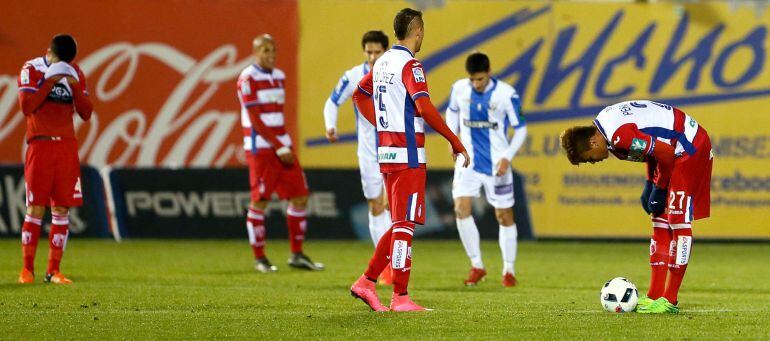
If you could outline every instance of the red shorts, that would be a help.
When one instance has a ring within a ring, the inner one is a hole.
[[[246,151],[249,169],[249,173],[251,196],[252,201],[259,201],[270,200],[273,192],[276,192],[281,199],[286,199],[305,196],[309,194],[306,178],[298,160],[297,160],[290,166],[284,165],[272,149],[259,149],[256,154]]]
[[[673,171],[669,186],[666,214],[669,224],[683,224],[690,223],[695,220],[706,218],[710,216],[710,188],[713,160],[712,148],[708,134],[703,128],[699,128],[692,145],[696,148],[696,153],[692,155],[685,154],[675,159]]]
[[[410,221],[421,225],[425,223],[425,195],[426,169],[422,168],[409,168],[395,172],[383,174],[385,180],[391,213],[391,219],[393,222],[406,221]]]
[[[78,148],[77,141],[73,139],[57,140],[33,140],[29,142],[25,161],[24,174],[26,190],[26,202],[28,206],[54,206],[73,207],[82,206],[83,201],[82,196],[80,178],[80,165],[78,157]]]

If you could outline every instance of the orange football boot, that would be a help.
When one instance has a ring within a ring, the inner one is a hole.
[[[34,273],[25,268],[20,272],[19,277],[17,282],[21,284],[29,284],[34,282]]]
[[[53,274],[46,274],[44,281],[44,282],[48,283],[61,284],[71,284],[72,282],[71,280],[67,278],[60,272],[57,273],[52,275]]]

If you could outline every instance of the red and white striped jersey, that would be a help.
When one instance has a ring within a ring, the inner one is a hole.
[[[285,92],[284,88],[285,74],[279,69],[266,70],[253,63],[242,71],[237,82],[237,91],[241,106],[241,120],[244,136],[244,150],[256,152],[256,149],[274,147],[253,129],[249,114],[248,108],[256,107],[263,124],[274,133],[282,145],[288,147],[292,145],[291,139],[285,128],[284,106],[285,100]],[[274,146],[279,149],[282,146]]]
[[[377,60],[371,72],[364,77],[359,84],[359,89],[373,98],[376,116],[378,143],[378,162],[383,173],[388,173],[410,168],[425,168],[426,158],[425,149],[424,120],[416,110],[415,99],[424,96],[429,96],[427,82],[422,65],[408,48],[400,45],[395,45]]]
[[[593,122],[607,141],[610,149],[614,155],[623,160],[642,162],[649,156],[653,155],[656,143],[665,143],[672,146],[676,155],[687,154],[692,155],[696,153],[696,148],[692,145],[696,135],[699,131],[699,124],[691,117],[680,110],[669,105],[646,100],[638,100],[618,103],[607,107],[600,112]]]

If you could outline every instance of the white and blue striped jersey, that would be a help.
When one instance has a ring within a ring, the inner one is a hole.
[[[465,78],[454,83],[451,91],[449,105],[446,112],[446,118],[447,124],[452,131],[460,137],[467,150],[471,161],[470,168],[480,173],[490,175],[494,173],[494,167],[502,157],[511,161],[526,138],[526,123],[521,113],[519,96],[513,87],[499,80],[492,78],[483,93],[476,92],[469,79]],[[516,130],[513,139],[509,141],[508,134],[508,127],[512,127]]]
[[[324,115],[325,125],[327,130],[331,128],[337,129],[338,110],[341,105],[351,97],[359,82],[370,70],[369,64],[365,62],[346,71],[339,80],[335,88],[326,102],[324,108]],[[358,111],[354,104],[353,108],[356,118],[356,130],[358,142],[357,154],[359,158],[370,160],[376,163],[377,156],[376,129]]]

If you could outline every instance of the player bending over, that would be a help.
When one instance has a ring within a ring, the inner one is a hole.
[[[34,279],[34,261],[41,229],[42,220],[47,206],[51,207],[52,219],[49,234],[49,261],[44,281],[59,284],[73,283],[60,272],[60,264],[69,234],[69,208],[83,206],[80,178],[80,164],[78,156],[78,145],[75,135],[72,117],[75,111],[84,120],[90,120],[93,107],[86,89],[86,77],[74,61],[77,51],[77,44],[71,35],[61,34],[54,37],[45,56],[33,59],[25,63],[18,78],[19,102],[27,123],[26,137],[27,147],[25,163],[25,180],[27,209],[21,235],[24,266],[18,278],[18,283],[32,283]]]
[[[521,114],[519,96],[513,87],[497,79],[491,78],[489,58],[484,54],[476,52],[466,58],[466,70],[469,76],[456,82],[452,87],[449,106],[446,112],[446,121],[452,132],[459,135],[464,145],[470,145],[468,152],[471,160],[470,167],[465,169],[458,161],[455,166],[453,193],[457,227],[461,240],[472,266],[465,284],[476,285],[486,274],[481,254],[479,232],[471,214],[472,200],[480,195],[480,190],[483,186],[487,201],[495,208],[496,217],[499,223],[499,243],[503,258],[503,285],[507,287],[516,285],[514,266],[517,249],[517,228],[514,222],[513,210],[514,200],[511,161],[525,140],[527,133],[525,122]],[[514,128],[514,137],[509,141],[507,134],[509,125]]]
[[[693,119],[682,111],[669,105],[643,100],[618,103],[607,107],[598,114],[592,126],[580,126],[567,129],[561,135],[561,143],[570,162],[575,165],[586,162],[595,163],[606,159],[611,151],[618,159],[647,163],[647,180],[641,199],[644,210],[651,215],[653,228],[650,251],[651,278],[649,291],[645,297],[640,298],[636,311],[642,313],[678,313],[678,294],[689,260],[692,248],[692,221],[710,216],[710,183],[713,159],[710,140],[706,130]]]
[[[255,63],[243,70],[237,81],[237,91],[241,106],[241,119],[244,136],[244,147],[248,159],[251,196],[251,201],[247,216],[247,231],[254,255],[256,270],[264,273],[278,271],[265,255],[266,232],[264,223],[266,207],[274,191],[283,200],[290,200],[286,212],[286,218],[292,255],[288,262],[290,266],[312,270],[323,270],[323,264],[313,262],[303,253],[302,248],[306,230],[306,209],[309,192],[304,173],[293,152],[291,139],[285,128],[284,108],[285,96],[284,84],[285,76],[283,72],[275,67],[276,53],[275,43],[270,35],[265,34],[254,38],[253,45]]]
[[[375,291],[375,281],[389,262],[393,272],[393,293],[390,310],[397,311],[412,311],[427,310],[410,300],[407,289],[412,264],[412,238],[416,224],[425,224],[425,188],[426,168],[424,122],[428,124],[451,143],[454,158],[463,153],[466,167],[468,163],[467,153],[461,142],[446,125],[430,100],[427,83],[422,65],[413,55],[419,51],[425,34],[421,12],[407,8],[398,13],[394,20],[394,31],[398,42],[376,62],[371,72],[362,78],[353,96],[356,106],[369,122],[377,127],[378,159],[385,180],[393,225],[379,241],[366,271],[351,287],[351,294],[362,300],[374,311],[387,311],[389,308],[382,305]]]
[[[391,225],[390,212],[387,208],[388,204],[384,189],[384,179],[377,160],[376,128],[365,120],[354,106],[358,144],[357,154],[363,191],[369,207],[369,227],[370,235],[375,246]],[[343,74],[331,95],[325,103],[324,112],[327,139],[331,143],[338,141],[337,127],[338,107],[351,97],[359,82],[372,68],[376,60],[385,52],[389,45],[387,35],[381,31],[368,31],[362,36],[361,45],[366,59],[364,63],[355,66]],[[390,284],[391,280],[390,271],[386,269],[379,278],[381,283]]]

